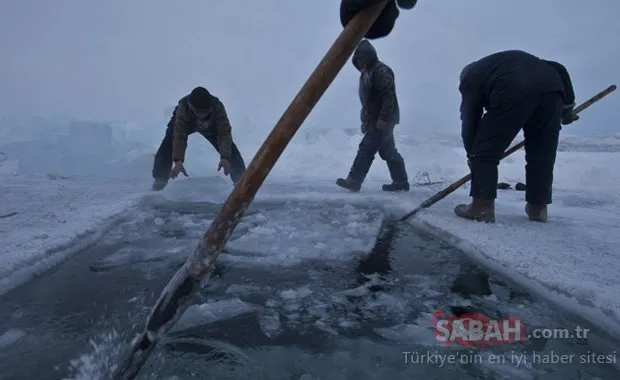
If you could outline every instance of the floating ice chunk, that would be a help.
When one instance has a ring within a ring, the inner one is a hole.
[[[232,284],[226,289],[225,293],[229,294],[242,295],[248,295],[257,293],[261,292],[259,288],[255,286],[247,285]]]
[[[367,309],[380,309],[384,310],[390,314],[401,314],[407,311],[407,304],[405,300],[386,293],[378,293],[374,299],[367,304]]]
[[[327,303],[317,302],[315,302],[307,308],[306,311],[312,316],[320,318],[326,316],[330,307]]]
[[[349,302],[346,297],[345,297],[340,294],[334,294],[336,295],[332,295],[331,298],[332,302],[335,304],[345,305],[349,303]]]
[[[371,211],[359,207],[347,206],[337,206],[321,203],[294,201],[296,202],[284,202],[281,206],[262,211],[261,223],[250,227],[248,233],[229,243],[228,248],[246,251],[251,251],[261,254],[265,259],[260,261],[265,263],[272,262],[278,265],[290,265],[304,259],[316,258],[339,259],[349,259],[351,255],[369,251],[374,244],[376,237],[381,225],[380,211]],[[350,220],[353,213],[355,220]]]
[[[0,348],[4,348],[7,347],[11,345],[26,335],[24,331],[17,329],[11,329],[0,335]]]
[[[419,316],[414,322],[415,325],[424,326],[432,326],[433,321],[434,317],[432,313],[421,312]]]
[[[416,344],[426,346],[436,346],[437,342],[434,334],[430,326],[421,326],[413,324],[401,324],[390,327],[373,329],[377,334],[387,339],[396,341]]]
[[[179,345],[185,345],[200,349],[205,351],[209,351],[213,350],[219,353],[225,353],[230,354],[237,358],[245,360],[251,360],[250,357],[239,348],[227,342],[198,337],[172,337],[165,340],[165,343],[172,346]]]
[[[301,304],[299,303],[293,302],[295,303],[289,303],[284,306],[284,310],[285,310],[288,312],[293,312],[297,311],[301,308]]]
[[[315,322],[315,326],[322,331],[326,332],[333,335],[338,335],[338,332],[334,329],[326,322],[323,320],[318,320]]]
[[[249,313],[255,310],[254,306],[239,299],[239,298],[223,300],[205,304],[190,306],[181,317],[177,323],[171,331],[178,331],[201,325],[212,323],[222,320]]]
[[[260,314],[258,319],[259,325],[262,331],[267,337],[272,338],[277,337],[282,331],[282,325],[280,319],[280,315],[278,311],[269,308],[263,310]]]
[[[286,300],[292,300],[305,298],[312,294],[313,293],[311,289],[307,285],[296,289],[290,289],[284,290],[280,292],[280,297]]]
[[[432,298],[442,296],[444,293],[434,290],[435,289],[426,288],[422,292],[425,298]]]
[[[273,228],[264,227],[262,226],[258,226],[256,227],[255,227],[250,230],[250,234],[261,235],[269,235],[276,234],[277,230]]]
[[[127,266],[140,261],[144,259],[145,250],[140,248],[129,247],[125,247],[118,250],[112,254],[92,264],[91,265],[91,269],[98,271],[103,270],[107,270],[123,266]]]
[[[287,317],[290,320],[288,321],[293,321],[301,319],[300,318],[300,314],[298,313],[291,313],[293,314],[288,314]]]
[[[161,249],[155,249],[127,246],[129,247],[123,247],[112,254],[90,265],[92,270],[97,271],[103,271],[125,266],[141,263],[156,262],[170,259],[171,257],[175,257],[182,253],[184,257],[188,250],[187,246],[177,246],[166,249],[166,247],[161,247]]]
[[[356,213],[354,214],[350,214],[348,217],[348,218],[351,222],[360,221],[361,221],[365,218],[363,217],[367,217],[367,214],[360,213]]]
[[[355,297],[361,297],[367,295],[369,292],[368,286],[364,285],[351,289],[348,289],[344,291],[343,291],[339,293],[346,296]]]
[[[359,327],[359,323],[355,321],[343,319],[340,319],[339,324],[339,326],[346,329],[357,328]]]
[[[187,248],[185,247],[174,247],[172,248],[167,250],[166,253],[175,254],[181,253],[182,252],[187,251]]]
[[[257,222],[263,222],[267,221],[267,219],[265,215],[261,213],[256,213],[258,214],[253,215],[253,220]]]

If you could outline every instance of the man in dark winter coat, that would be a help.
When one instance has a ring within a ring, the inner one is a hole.
[[[190,94],[182,98],[176,107],[168,124],[165,136],[155,156],[152,173],[154,179],[153,190],[162,190],[168,182],[169,178],[175,178],[181,173],[187,176],[184,164],[188,136],[195,132],[199,133],[210,142],[220,155],[218,171],[223,169],[225,175],[230,175],[235,185],[245,170],[245,165],[242,157],[232,138],[231,127],[224,105],[218,98],[212,95],[204,87],[196,87]]]
[[[365,37],[369,39],[375,39],[387,36],[394,28],[395,22],[399,15],[399,8],[404,9],[412,9],[416,4],[418,0],[390,0]],[[342,0],[340,8],[340,19],[343,27],[347,25],[350,20],[361,11],[384,0]]]
[[[578,119],[574,114],[575,96],[571,79],[565,67],[557,62],[543,60],[524,51],[513,50],[494,53],[468,65],[461,71],[459,88],[462,98],[460,110],[462,123],[461,134],[472,176],[470,195],[473,201],[468,205],[458,205],[455,209],[456,216],[480,221],[493,222],[495,218],[494,203],[497,194],[498,166],[503,154],[522,128],[524,133],[526,166],[526,212],[530,220],[545,222],[547,218],[547,205],[552,202],[553,172],[561,124],[566,125]]]
[[[386,161],[393,183],[383,185],[383,191],[409,191],[409,185],[404,160],[396,148],[393,133],[394,128],[400,121],[400,112],[395,87],[394,74],[390,67],[379,60],[375,49],[368,40],[363,40],[356,49],[351,62],[361,73],[359,83],[359,95],[361,103],[361,128],[364,136],[361,142],[354,162],[346,179],[341,178],[337,179],[337,185],[352,191],[359,191],[377,153]]]

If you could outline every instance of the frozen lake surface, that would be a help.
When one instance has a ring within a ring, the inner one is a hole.
[[[533,297],[473,264],[459,251],[409,225],[383,231],[377,240],[383,216],[372,204],[363,207],[334,202],[257,200],[233,235],[212,280],[143,369],[140,379],[348,379],[355,378],[528,379],[619,378],[615,366],[574,362],[565,364],[515,363],[515,356],[562,354],[587,355],[593,352],[613,352],[613,343],[595,329],[586,339],[533,339],[527,342],[472,350],[455,346],[446,347],[435,339],[432,329],[433,311],[440,310],[454,316],[470,310],[496,318],[517,315],[528,329],[589,327],[584,321]],[[144,323],[147,312],[169,278],[185,259],[219,206],[215,202],[167,201],[157,197],[147,199],[116,223],[100,240],[51,271],[0,297],[0,371],[2,379],[106,379],[122,349]],[[493,363],[498,355],[503,355],[505,363]],[[310,226],[307,231],[294,223]],[[441,358],[458,363],[442,363]]]

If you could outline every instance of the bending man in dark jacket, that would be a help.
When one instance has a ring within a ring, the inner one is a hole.
[[[364,136],[361,142],[354,162],[346,179],[341,178],[337,179],[337,185],[352,191],[359,191],[377,153],[386,161],[393,183],[383,185],[383,191],[409,191],[409,185],[404,160],[396,148],[393,133],[395,125],[399,123],[400,115],[395,86],[393,70],[378,59],[375,49],[368,40],[363,40],[354,53],[352,63],[361,73],[359,83],[359,95],[362,107],[361,112],[362,131]]]
[[[467,65],[463,70],[460,77],[462,137],[472,175],[470,195],[473,201],[468,205],[458,205],[455,209],[456,216],[490,222],[495,221],[494,202],[497,194],[498,166],[503,154],[522,128],[525,139],[526,177],[526,212],[530,220],[545,222],[547,218],[547,205],[552,203],[552,187],[554,166],[561,124],[567,125],[577,119],[573,112],[575,96],[570,76],[564,66],[556,62],[546,61],[523,51],[512,50],[493,54]]]
[[[220,155],[218,171],[223,169],[225,175],[230,175],[235,185],[245,170],[245,165],[243,159],[232,138],[231,128],[224,105],[218,98],[212,95],[204,87],[196,87],[190,94],[182,98],[176,107],[168,124],[165,136],[155,156],[152,174],[154,179],[153,190],[162,190],[168,182],[169,178],[175,178],[181,173],[188,176],[184,166],[184,162],[188,136],[195,132],[199,133],[210,142]]]

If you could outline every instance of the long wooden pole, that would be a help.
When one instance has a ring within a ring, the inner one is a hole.
[[[144,331],[135,338],[128,353],[113,375],[113,379],[131,379],[135,378],[160,339],[176,322],[189,305],[192,297],[200,287],[201,282],[212,272],[217,258],[262,184],[290,141],[352,54],[355,49],[387,4],[386,0],[358,14],[343,30],[290,104],[258,151],[237,184],[202,238],[198,246],[185,263],[175,274],[163,291],[148,317]]]
[[[430,207],[456,190],[466,183],[471,179],[471,174],[467,174],[461,178],[440,191],[431,197],[427,199],[414,209],[399,219],[400,222],[404,221],[415,215],[422,210]],[[574,113],[578,114],[599,100],[616,90],[616,85],[611,85],[574,109]],[[525,141],[521,141],[506,151],[501,159],[503,159],[520,149],[525,145]]]

